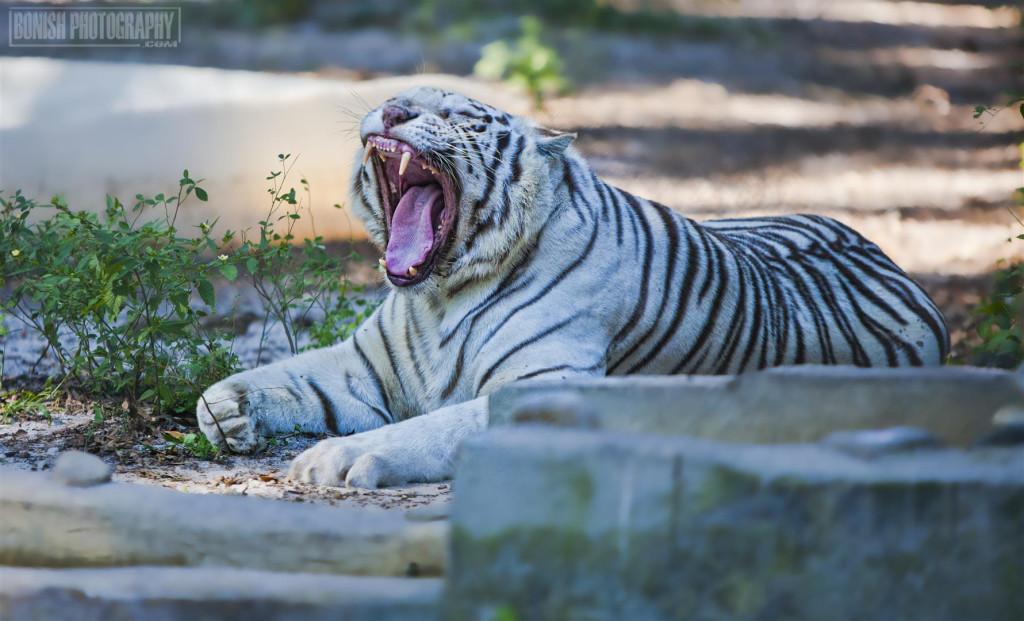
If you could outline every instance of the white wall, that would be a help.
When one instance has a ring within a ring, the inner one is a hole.
[[[441,75],[418,75],[352,83],[309,77],[174,66],[67,61],[37,58],[0,58],[0,189],[10,193],[17,188],[43,203],[56,193],[64,194],[73,208],[101,209],[109,192],[128,204],[137,193],[175,192],[183,168],[188,168],[193,179],[202,177],[211,200],[206,204],[190,199],[179,214],[179,223],[193,224],[218,216],[222,227],[238,229],[254,226],[266,213],[269,203],[266,176],[277,164],[277,153],[290,153],[298,159],[289,182],[298,188],[301,176],[310,181],[317,232],[330,238],[364,235],[357,222],[331,205],[347,202],[348,181],[354,154],[358,152],[358,121],[366,111],[396,93],[422,83],[456,90],[518,114],[526,110],[526,101],[480,81]]]

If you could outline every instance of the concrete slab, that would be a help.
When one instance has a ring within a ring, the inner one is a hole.
[[[932,432],[951,445],[968,446],[993,429],[993,416],[1004,406],[1024,403],[1024,389],[1013,372],[964,367],[881,369],[811,365],[778,368],[737,376],[612,377],[589,380],[538,380],[516,383],[501,388],[490,397],[490,426],[502,426],[524,421],[625,432],[687,435],[729,442],[770,443],[816,442],[835,431],[884,428],[898,426],[916,427]]]
[[[291,574],[232,569],[147,567],[55,570],[0,567],[0,619],[35,620],[74,619],[78,620],[143,619],[150,621],[189,619],[268,619],[305,621],[311,619],[405,621],[437,619],[441,580]]]
[[[446,618],[561,618],[622,619],[717,618],[1018,619],[1024,615],[1024,452],[1018,449],[930,450],[861,459],[818,445],[750,446],[676,437],[524,426],[493,429],[462,444],[452,518],[452,555],[446,579]]]
[[[447,555],[447,521],[413,522],[406,519],[403,512],[303,505],[239,496],[197,495],[150,487],[112,483],[85,488],[64,486],[43,474],[0,468],[0,565],[70,567],[144,565],[213,566],[260,569],[269,571],[389,576],[441,576]]]

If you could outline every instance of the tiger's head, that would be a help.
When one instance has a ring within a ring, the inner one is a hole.
[[[369,113],[361,123],[362,154],[357,160],[352,187],[354,212],[364,223],[373,242],[383,251],[386,276],[394,287],[411,287],[429,280],[447,289],[497,274],[524,252],[556,204],[553,195],[565,168],[554,161],[562,157],[575,135],[551,131],[456,93],[429,87],[419,87],[397,95]]]

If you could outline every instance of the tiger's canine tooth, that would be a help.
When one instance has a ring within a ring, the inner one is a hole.
[[[408,165],[412,158],[412,154],[406,150],[402,155],[399,167],[399,176],[403,175]]]
[[[384,258],[380,258],[378,262],[381,267],[385,269],[387,269],[387,266],[386,261]]]
[[[417,275],[417,271],[415,267],[410,266],[407,272],[408,276],[415,276]]]
[[[362,165],[365,166],[367,162],[373,153],[375,149],[374,144],[368,141],[365,148],[362,158]]]

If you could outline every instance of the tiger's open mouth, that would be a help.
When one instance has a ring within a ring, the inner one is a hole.
[[[456,184],[429,155],[419,153],[407,143],[378,135],[370,135],[367,139],[362,163],[372,159],[385,211],[386,241],[385,257],[381,261],[389,280],[396,286],[410,286],[425,280],[434,268],[437,259],[446,249],[453,230],[457,212]]]

